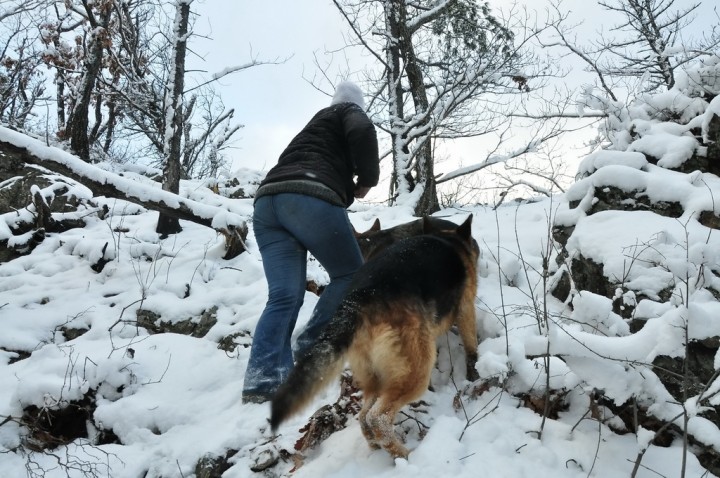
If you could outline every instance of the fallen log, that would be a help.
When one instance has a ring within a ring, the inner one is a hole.
[[[36,165],[79,182],[91,190],[95,196],[103,196],[121,199],[170,216],[212,228],[223,235],[226,240],[226,250],[225,259],[230,259],[245,251],[245,241],[249,230],[242,216],[220,207],[201,203],[163,190],[159,187],[143,184],[101,169],[57,148],[46,146],[41,142],[30,137],[0,126],[0,160],[3,164],[3,169],[13,168],[15,164],[20,169],[23,163]]]

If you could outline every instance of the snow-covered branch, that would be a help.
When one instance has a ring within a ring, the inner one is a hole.
[[[411,19],[408,20],[407,25],[408,30],[412,33],[421,27],[431,22],[436,19],[446,11],[457,0],[438,0],[428,9],[420,13]]]
[[[10,17],[23,13],[30,12],[38,8],[47,3],[46,0],[27,0],[25,1],[21,1],[14,4],[7,5],[2,9],[0,9],[0,23],[6,20]]]
[[[214,229],[229,237],[238,235],[243,241],[247,234],[247,226],[242,216],[225,208],[201,203],[164,190],[159,187],[139,183],[101,169],[57,148],[47,146],[39,141],[0,126],[0,151],[20,157],[24,162],[43,167],[82,183],[96,194],[123,199],[178,219],[194,222]]]

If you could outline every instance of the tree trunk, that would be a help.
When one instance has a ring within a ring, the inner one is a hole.
[[[428,113],[429,103],[422,70],[415,53],[412,42],[412,33],[407,26],[407,9],[405,0],[390,0],[387,5],[386,20],[391,37],[388,50],[389,60],[393,70],[388,76],[391,98],[398,104],[396,119],[403,123],[403,93],[401,85],[400,60],[402,58],[414,106],[416,117]],[[409,193],[420,187],[422,191],[414,206],[414,213],[418,216],[429,215],[439,210],[439,203],[437,198],[431,140],[428,135],[414,139],[417,145],[413,158],[409,158],[409,147],[407,133],[401,136],[393,133],[393,155],[395,162],[395,169],[393,179],[396,194],[401,194],[405,191]],[[393,132],[397,129],[407,130],[404,124],[402,128],[390,128]],[[426,122],[431,120],[426,114]]]
[[[66,131],[70,139],[71,149],[82,159],[88,161],[90,157],[88,130],[89,123],[88,116],[92,94],[95,88],[96,79],[100,72],[102,66],[103,44],[111,16],[111,10],[108,10],[101,15],[100,22],[94,21],[94,16],[88,10],[91,28],[90,39],[87,58],[84,63],[84,73],[81,81],[77,99],[69,116]]]
[[[418,183],[422,184],[423,189],[422,193],[415,206],[414,212],[417,217],[428,216],[440,210],[439,202],[437,196],[437,188],[436,179],[434,173],[434,160],[432,152],[432,145],[429,138],[417,153],[416,162],[416,174],[418,178]]]
[[[400,69],[400,48],[397,40],[400,36],[398,18],[398,5],[396,1],[391,0],[386,3],[385,8],[386,23],[390,36],[387,40],[387,46],[386,50],[387,64],[391,66],[387,74],[387,80],[389,104],[390,124],[389,128],[392,148],[393,168],[390,186],[390,197],[393,201],[401,193],[409,190],[408,179],[406,175],[408,150],[404,140],[405,135],[398,132],[403,130],[402,121],[404,114],[403,100],[404,96],[401,79],[402,75]]]
[[[414,211],[416,216],[424,216],[429,215],[439,210],[439,203],[437,197],[431,139],[429,134],[416,139],[417,147],[415,154],[415,179],[416,187],[422,187],[422,193],[417,202]],[[430,118],[428,114],[429,106],[428,94],[425,86],[423,72],[415,53],[412,41],[412,34],[407,27],[406,9],[404,3],[401,17],[400,27],[401,39],[400,44],[406,64],[406,72],[415,109],[416,115],[424,114],[426,123],[430,122]]]
[[[178,194],[181,175],[181,145],[183,130],[183,99],[186,51],[187,47],[187,37],[190,13],[190,4],[193,0],[182,0],[177,6],[175,25],[174,67],[170,96],[166,105],[165,119],[171,123],[165,127],[166,135],[164,143],[165,161],[163,175],[163,190]],[[183,231],[178,219],[161,213],[155,230],[163,236]]]

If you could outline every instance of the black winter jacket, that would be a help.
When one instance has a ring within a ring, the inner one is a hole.
[[[347,208],[354,200],[354,185],[369,187],[377,185],[379,178],[379,164],[377,136],[374,126],[363,110],[355,103],[340,103],[321,109],[291,141],[279,157],[278,164],[271,169],[261,184],[256,198],[268,191],[278,192],[278,188],[262,188],[270,184],[280,186],[280,182],[288,182],[288,185],[297,184],[296,180],[317,182],[333,190]],[[281,192],[313,193],[304,188],[294,191],[292,187]],[[352,180],[356,174],[357,181]]]

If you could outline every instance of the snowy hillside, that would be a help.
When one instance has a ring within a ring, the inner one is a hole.
[[[718,341],[720,334],[720,183],[712,153],[720,100],[694,99],[692,114],[669,121],[655,113],[672,110],[683,95],[651,101],[618,114],[613,145],[583,161],[580,180],[562,197],[504,204],[496,210],[482,205],[459,206],[436,214],[458,223],[473,213],[473,233],[482,251],[476,306],[481,341],[477,369],[482,380],[473,384],[462,381],[462,351],[454,331],[439,341],[439,357],[430,392],[403,413],[396,427],[411,450],[409,459],[393,461],[386,452],[369,450],[354,417],[317,446],[296,454],[295,446],[314,411],[337,400],[340,381],[315,400],[312,407],[283,425],[273,440],[267,426],[269,406],[239,403],[252,334],[266,298],[266,283],[250,220],[253,190],[261,173],[242,171],[234,183],[183,182],[181,196],[231,211],[221,222],[248,220],[247,252],[225,260],[224,237],[210,227],[183,221],[183,232],[162,240],[154,231],[158,214],[124,201],[94,196],[89,189],[45,170],[35,170],[48,181],[31,189],[53,204],[74,203],[73,211],[52,213],[58,219],[70,215],[85,225],[46,235],[26,254],[20,252],[0,265],[0,476],[222,477],[279,476],[312,477],[596,477],[717,476],[720,460]],[[412,220],[409,209],[355,204],[349,215],[357,231],[364,231],[378,218],[384,228]],[[17,235],[18,226],[38,213],[31,207],[0,214],[0,240],[5,247],[32,242]],[[0,141],[41,149],[42,144],[0,128]],[[158,191],[160,187],[140,171],[123,171],[124,179]],[[297,329],[307,320],[318,296],[308,291]],[[311,260],[308,277],[320,285],[328,281],[325,273]],[[251,471],[267,456],[280,459],[260,472]],[[9,189],[19,178],[0,181],[0,189]],[[92,174],[109,175],[107,168],[92,168]],[[236,200],[223,197],[244,189]]]

